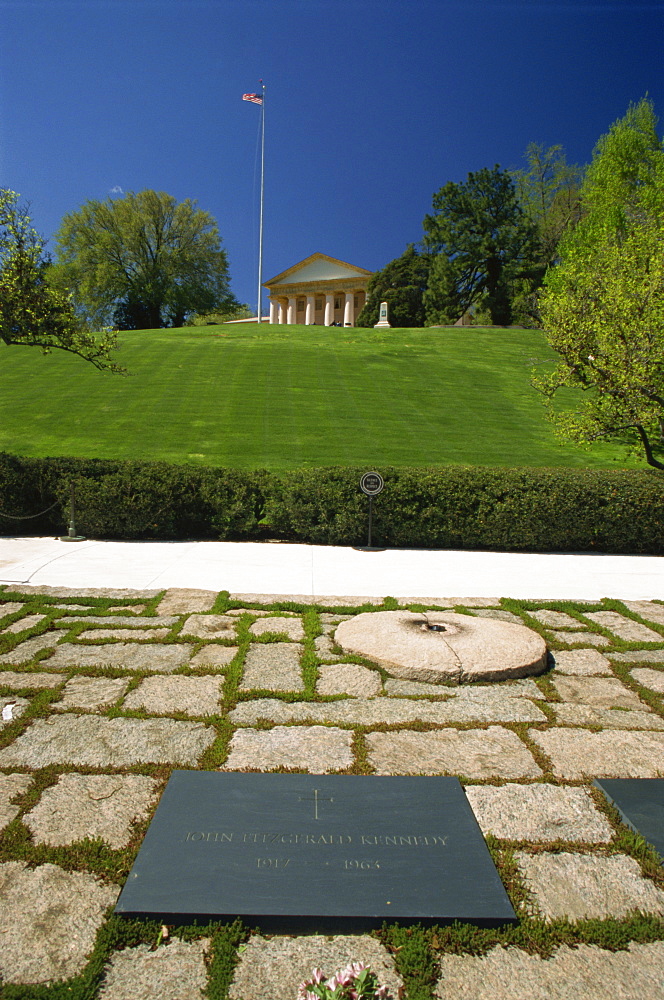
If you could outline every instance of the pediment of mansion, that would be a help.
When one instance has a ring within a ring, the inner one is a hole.
[[[316,253],[263,283],[269,291],[270,305],[270,323],[281,324],[326,325],[353,326],[356,318],[366,301],[368,282],[374,273],[320,253]]]

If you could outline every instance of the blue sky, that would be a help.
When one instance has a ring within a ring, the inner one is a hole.
[[[216,218],[228,253],[233,292],[255,307],[258,239],[258,108],[240,96],[267,83],[264,279],[318,250],[372,270],[383,266],[422,236],[422,221],[435,190],[485,166],[520,167],[527,143],[563,144],[569,162],[588,163],[598,137],[647,91],[664,119],[664,0],[565,0],[101,0],[0,0],[0,186],[14,188],[30,203],[36,229],[51,239],[64,214],[115,190],[161,189],[179,199],[193,198]]]

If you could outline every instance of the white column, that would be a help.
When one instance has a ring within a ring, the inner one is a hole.
[[[270,324],[275,324],[278,322],[277,315],[277,303],[272,299],[270,299],[270,316],[269,320]]]
[[[314,296],[308,295],[306,301],[306,312],[305,323],[309,325],[314,323],[315,315],[315,303]]]
[[[296,323],[296,299],[293,295],[288,297],[287,320],[287,324],[291,325]]]
[[[344,326],[353,326],[354,320],[354,293],[350,292],[346,292],[345,297],[344,320]]]
[[[334,295],[327,294],[325,298],[325,317],[324,322],[325,326],[331,326],[334,320]]]
[[[283,300],[278,300],[278,323],[281,325],[285,324],[286,320]]]

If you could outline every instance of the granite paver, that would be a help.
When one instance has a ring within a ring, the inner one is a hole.
[[[166,591],[159,604],[157,610],[160,615],[181,614],[210,611],[217,597],[216,592],[189,588],[172,588]]]
[[[209,940],[205,938],[190,942],[181,941],[176,938],[156,949],[145,944],[115,952],[105,967],[103,979],[98,996],[100,1000],[204,1000],[207,983],[206,957],[209,949]]]
[[[473,612],[476,617],[489,618],[509,622],[520,625],[524,624],[523,620],[518,616],[508,611],[500,609],[478,609]]]
[[[0,774],[0,830],[10,823],[19,812],[19,806],[12,801],[17,797],[27,791],[33,780],[30,775],[20,774]]]
[[[596,649],[560,650],[550,651],[556,672],[568,675],[585,676],[612,676],[610,661]]]
[[[443,774],[462,775],[468,778],[535,778],[541,774],[541,770],[525,746],[513,732],[498,726],[491,726],[484,730],[462,730],[450,729],[424,733],[404,731],[385,733],[369,733],[366,737],[369,761],[378,774]]]
[[[647,668],[636,668],[631,671],[632,677],[640,684],[657,693],[664,693],[664,671],[660,670],[655,670]]]
[[[552,761],[554,773],[561,778],[578,779],[601,777],[655,777],[664,776],[664,733],[607,731],[596,733],[577,728],[559,729],[545,731],[529,730],[530,737]]]
[[[574,628],[578,629],[584,627],[582,623],[577,619],[565,613],[552,610],[543,609],[528,612],[529,616],[533,618],[541,624],[547,627],[558,628]]]
[[[76,766],[110,768],[128,767],[138,763],[168,763],[194,766],[216,737],[214,730],[201,724],[157,718],[143,720],[121,718],[103,719],[93,715],[76,716],[67,714],[37,720],[11,744],[0,752],[0,767],[24,766],[35,769],[55,764],[71,764]]]
[[[327,696],[331,695],[344,694],[360,698],[369,698],[378,695],[382,689],[382,678],[378,672],[357,664],[334,664],[320,667],[319,678],[316,688],[318,694]]]
[[[238,646],[224,646],[217,644],[207,644],[192,657],[189,664],[191,668],[213,668],[217,670],[223,670],[231,663],[238,651]]]
[[[291,702],[265,698],[242,702],[228,714],[234,724],[251,725],[264,718],[279,723],[311,721],[356,725],[405,724],[418,721],[442,725],[454,722],[511,722],[546,721],[546,716],[528,699],[518,698],[495,700],[463,698],[436,702],[393,698],[373,698],[361,701],[354,698],[325,703]]]
[[[300,666],[300,656],[303,648],[298,644],[282,642],[263,644],[252,644],[247,653],[242,681],[239,690],[246,691],[256,689],[279,691],[300,691],[304,689]]]
[[[73,676],[65,685],[61,700],[53,705],[54,709],[59,711],[72,710],[94,710],[108,707],[118,701],[127,689],[131,680],[127,678],[93,678],[81,676]]]
[[[118,629],[103,628],[87,629],[79,634],[77,638],[79,640],[96,642],[95,641],[111,639],[123,641],[153,641],[157,639],[163,639],[170,635],[170,629],[166,628],[156,627],[157,628],[139,629],[116,628]]]
[[[159,590],[124,588],[90,587],[75,587],[43,585],[35,585],[21,584],[19,588],[21,594],[36,595],[75,600],[89,598],[109,598],[113,600],[141,601],[150,599],[157,596],[160,592]],[[85,603],[85,601],[78,600],[78,603]]]
[[[67,643],[57,647],[53,655],[44,664],[50,669],[69,669],[73,667],[97,667],[110,666],[132,671],[143,671],[163,673],[170,673],[187,664],[192,654],[192,644],[171,644],[157,643],[152,645],[129,642],[121,642],[96,646],[79,645]]]
[[[0,864],[0,942],[0,982],[20,984],[45,984],[54,980],[67,979],[81,971],[93,947],[97,931],[103,922],[105,911],[117,900],[118,886],[105,884],[91,875],[65,871],[54,864],[45,864],[33,869],[21,860]]]
[[[596,808],[588,791],[577,787],[564,787],[538,783],[531,785],[507,784],[499,787],[476,785],[467,785],[465,792],[483,833],[491,833],[501,839],[539,843],[556,840],[607,843],[612,839],[613,829],[606,819]]]
[[[412,697],[446,698],[453,697],[457,687],[422,682],[403,680],[396,678],[387,678],[384,685],[386,694],[392,697]]]
[[[379,984],[388,986],[391,997],[396,999],[403,984],[395,969],[393,957],[379,941],[368,936],[339,935],[332,937],[312,936],[263,938],[255,934],[241,955],[229,992],[230,1000],[295,1000],[300,982],[309,978],[315,968],[321,968],[327,979],[352,962],[362,962],[376,973]]]
[[[103,627],[112,627],[141,630],[162,627],[170,627],[178,622],[178,618],[172,615],[168,616],[163,615],[146,617],[141,617],[103,615],[87,615],[83,616],[74,614],[67,616],[66,624],[85,624]]]
[[[664,914],[664,892],[643,876],[636,859],[620,854],[604,857],[562,852],[557,854],[544,852],[534,855],[519,850],[515,856],[519,868],[534,899],[535,908],[547,919],[566,917],[571,920],[598,917],[622,917],[634,910],[650,913]]]
[[[610,651],[606,654],[613,661],[624,663],[664,663],[664,649],[653,649],[649,650],[634,650],[626,653],[622,653]]]
[[[61,674],[48,673],[44,672],[20,671],[0,671],[0,687],[7,687],[15,689],[30,689],[57,688],[65,682],[65,677]]]
[[[336,653],[335,652],[336,645],[328,634],[317,636],[314,642],[315,654],[322,659],[329,659],[335,657],[340,654]]]
[[[608,611],[595,612],[585,613],[585,617],[594,622],[601,625],[623,640],[638,642],[664,642],[664,636],[646,626],[616,612]]]
[[[44,633],[40,635],[31,637],[21,642],[11,651],[0,655],[0,664],[17,665],[30,661],[37,653],[55,646],[58,641],[67,635],[67,631],[57,630]]]
[[[55,846],[64,845],[88,838],[100,838],[116,849],[124,847],[130,840],[133,822],[146,817],[156,795],[159,783],[150,777],[139,775],[92,775],[65,773],[60,776],[56,784],[44,790],[37,805],[23,817],[24,824],[30,829],[35,843],[43,843]]]
[[[316,726],[304,727],[278,726],[269,730],[243,729],[236,732],[231,741],[229,755],[223,770],[242,770],[248,768],[266,771],[284,767],[307,771],[316,774],[327,773],[348,768],[353,762],[352,745],[352,733],[334,727]]]
[[[649,944],[630,943],[626,950],[610,951],[592,945],[560,946],[549,959],[514,947],[508,948],[497,946],[484,956],[446,954],[441,956],[439,978],[434,995],[441,1000],[609,1000],[661,1000],[664,977],[664,942],[659,941]]]
[[[574,632],[570,631],[566,632],[551,631],[552,638],[564,645],[590,645],[603,648],[610,646],[611,640],[604,636],[595,633],[578,631]]]
[[[45,620],[46,616],[42,614],[33,614],[20,619],[1,630],[3,634],[16,634],[32,628]]]
[[[20,611],[24,607],[24,603],[14,602],[0,602],[0,619],[5,618]]]
[[[649,621],[664,625],[664,604],[656,603],[652,601],[634,601],[624,600],[622,603],[630,610]]]
[[[562,701],[578,704],[583,704],[609,708],[619,707],[644,711],[648,710],[646,705],[639,698],[637,694],[624,686],[617,678],[566,676],[559,676],[554,678],[553,683]]]
[[[173,714],[183,714],[191,716],[206,716],[219,714],[221,698],[221,683],[220,678],[213,676],[198,677],[177,675],[173,676],[160,676],[156,675],[144,679],[125,699],[123,705],[125,709],[143,709],[148,713],[164,715]]]
[[[206,640],[221,639],[235,639],[237,620],[231,616],[225,615],[213,615],[193,614],[186,619],[181,630],[181,635],[194,637]]]
[[[559,724],[570,726],[597,726],[605,728],[628,730],[664,730],[664,719],[648,710],[646,706],[642,706],[643,710],[633,710],[618,708],[611,708],[580,704],[553,704],[551,707]]]
[[[261,636],[267,633],[284,634],[294,641],[302,641],[305,637],[304,629],[300,617],[263,617],[251,624],[249,631],[252,635]]]

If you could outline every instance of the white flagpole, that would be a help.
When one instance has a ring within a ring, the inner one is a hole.
[[[262,91],[261,116],[261,178],[260,201],[259,244],[258,275],[258,295],[257,322],[260,323],[262,318],[262,274],[263,252],[263,219],[264,197],[264,157],[265,135],[265,85],[261,79]]]

